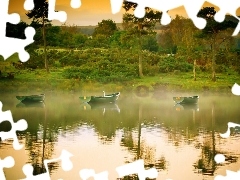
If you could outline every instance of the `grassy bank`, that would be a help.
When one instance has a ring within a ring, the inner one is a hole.
[[[1,92],[16,92],[14,91],[23,92],[33,91],[36,92],[59,91],[70,92],[85,92],[100,91],[105,90],[106,92],[121,91],[129,91],[144,90],[148,89],[150,91],[184,91],[188,92],[190,91],[201,92],[205,91],[224,92],[228,92],[231,88],[234,83],[240,84],[240,77],[237,73],[227,74],[217,74],[217,81],[212,83],[211,78],[211,74],[202,72],[197,75],[197,79],[195,82],[193,79],[193,74],[189,72],[185,73],[181,72],[169,73],[161,73],[154,76],[146,76],[142,78],[136,78],[132,80],[121,82],[116,81],[107,83],[102,83],[91,80],[69,79],[64,78],[62,75],[63,68],[52,68],[50,73],[46,73],[44,69],[28,70],[21,70],[15,73],[14,79],[0,79],[0,86]]]

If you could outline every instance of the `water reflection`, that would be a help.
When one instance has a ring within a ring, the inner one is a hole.
[[[81,103],[80,105],[80,109],[83,110],[99,110],[99,109],[103,111],[103,115],[104,115],[106,111],[115,111],[119,113],[120,113],[120,109],[116,103]]]
[[[116,179],[117,175],[115,171],[115,167],[128,163],[133,162],[138,159],[144,159],[145,164],[145,168],[155,167],[159,172],[159,180],[170,178],[175,180],[180,179],[204,179],[212,179],[217,174],[221,173],[220,169],[226,169],[227,165],[237,164],[239,161],[240,147],[239,143],[240,138],[238,130],[232,131],[232,138],[226,139],[221,139],[218,134],[225,132],[228,121],[232,121],[236,123],[240,123],[239,118],[240,114],[239,110],[240,106],[238,97],[224,96],[213,96],[207,97],[201,96],[198,106],[175,106],[172,97],[165,96],[162,100],[146,97],[148,98],[135,99],[131,96],[122,96],[116,104],[107,104],[96,105],[79,103],[78,96],[70,95],[46,95],[45,106],[40,106],[26,105],[16,106],[16,100],[10,96],[1,96],[4,108],[12,110],[14,120],[25,118],[28,123],[28,129],[24,132],[17,133],[25,145],[25,153],[28,159],[22,163],[31,163],[34,168],[34,174],[40,174],[44,172],[43,159],[51,159],[63,149],[66,149],[74,155],[73,162],[75,168],[69,173],[63,172],[57,163],[49,164],[52,179],[62,178],[63,179],[79,179],[79,170],[85,168],[93,168],[97,172],[108,170],[110,175],[108,179]],[[220,165],[215,163],[214,156],[218,153],[226,155],[226,162]],[[0,123],[1,131],[9,131],[9,124]],[[0,155],[7,147],[5,142],[0,142]],[[125,179],[137,179],[136,175],[125,177]],[[10,177],[9,172],[7,176]]]
[[[57,140],[56,136],[57,136],[56,132],[55,132],[50,129],[49,130],[48,114],[47,109],[44,102],[21,102],[16,105],[16,108],[24,109],[26,111],[18,111],[20,115],[22,113],[27,113],[32,118],[33,122],[28,121],[28,129],[27,131],[22,133],[22,136],[26,137],[25,138],[25,148],[26,152],[25,152],[28,156],[28,161],[25,163],[28,163],[32,165],[33,169],[33,175],[36,175],[46,173],[46,168],[48,168],[48,172],[52,173],[51,172],[59,167],[59,164],[54,162],[48,164],[48,167],[45,167],[44,162],[44,160],[49,159],[52,157],[54,150],[54,144]],[[36,120],[37,119],[41,121],[35,121],[34,123],[35,118],[33,117],[37,116]]]
[[[16,107],[18,108],[22,108],[35,107],[44,108],[45,107],[45,103],[43,102],[21,102],[17,104]]]
[[[190,110],[199,111],[199,105],[197,104],[175,104],[174,108],[175,108],[176,111]]]
[[[137,139],[135,142],[133,135],[133,129],[124,129],[124,133],[123,133],[121,141],[121,145],[127,147],[129,151],[133,154],[133,158],[129,160],[127,158],[126,163],[130,163],[135,161],[139,159],[143,159],[144,161],[144,165],[145,169],[148,169],[154,167],[159,170],[166,170],[166,161],[164,156],[158,157],[156,157],[155,148],[148,145],[143,141],[141,139],[143,120],[143,114],[142,116],[143,110],[143,106],[142,104],[138,104],[138,126],[137,135]],[[138,179],[138,176],[135,174],[127,176],[126,176],[122,179]]]

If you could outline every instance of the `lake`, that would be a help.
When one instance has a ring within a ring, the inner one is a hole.
[[[7,180],[26,178],[22,170],[24,164],[29,163],[34,167],[33,171],[34,175],[44,174],[47,170],[43,163],[44,160],[58,158],[64,149],[73,155],[70,159],[74,167],[69,171],[64,171],[61,166],[61,161],[52,162],[47,165],[52,179],[80,179],[79,171],[84,169],[92,169],[97,173],[108,171],[108,179],[118,179],[116,168],[126,164],[130,164],[140,159],[144,160],[145,169],[156,168],[158,172],[157,180],[171,179],[176,180],[194,180],[213,179],[218,175],[226,175],[226,170],[236,171],[240,170],[240,128],[231,129],[231,136],[227,138],[221,138],[220,133],[226,133],[228,121],[240,124],[240,97],[231,94],[201,93],[198,104],[190,106],[175,105],[171,97],[178,95],[196,95],[191,93],[161,93],[151,94],[147,97],[139,97],[132,93],[122,93],[116,104],[106,104],[91,106],[87,104],[82,104],[78,98],[84,94],[72,93],[48,92],[44,103],[23,105],[15,97],[18,93],[2,93],[0,99],[3,104],[3,111],[11,110],[15,122],[24,118],[28,124],[27,131],[17,133],[19,141],[25,147],[17,151],[13,149],[12,140],[0,141],[0,158],[3,159],[8,156],[12,156],[15,160],[15,165],[11,168],[4,168],[5,175]],[[224,154],[226,159],[223,163],[217,164],[214,159],[216,154]],[[10,123],[5,121],[0,124],[1,131],[9,131],[11,127]],[[129,175],[123,179],[137,179],[135,175]],[[92,94],[101,95],[101,93],[92,92]]]

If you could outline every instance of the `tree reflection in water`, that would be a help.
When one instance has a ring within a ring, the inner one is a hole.
[[[143,106],[140,102],[139,104],[138,117],[138,133],[137,140],[134,139],[133,134],[133,129],[124,129],[124,133],[121,140],[121,145],[128,148],[128,149],[132,154],[133,152],[133,159],[129,160],[126,160],[125,164],[126,163],[130,163],[135,161],[139,159],[143,159],[144,161],[144,165],[145,169],[155,168],[159,171],[168,169],[166,165],[167,163],[164,156],[160,157],[156,157],[156,149],[147,145],[146,144],[142,139],[141,141],[141,135],[143,118],[142,113]],[[138,174],[134,174],[123,177],[123,180],[137,180],[139,179],[137,175]]]
[[[229,163],[233,163],[237,161],[237,156],[227,156],[225,152],[221,152],[223,151],[217,149],[216,144],[216,133],[214,127],[215,129],[215,102],[212,102],[211,121],[211,125],[212,125],[210,133],[205,130],[204,135],[205,133],[203,144],[201,147],[202,151],[201,158],[197,160],[197,161],[194,165],[195,169],[197,169],[199,173],[201,173],[204,175],[208,175],[213,176],[218,166],[221,166],[221,164],[217,164],[214,159],[215,155],[218,154],[224,154],[225,158],[226,156],[225,161]]]
[[[46,172],[46,168],[44,165],[44,160],[49,159],[51,159],[54,151],[54,142],[56,142],[56,136],[58,136],[54,134],[54,132],[49,129],[48,130],[47,114],[47,110],[45,106],[41,106],[39,104],[38,108],[40,107],[44,110],[43,111],[44,116],[42,124],[38,124],[38,128],[37,133],[35,132],[28,131],[25,135],[26,142],[25,143],[25,147],[28,154],[29,159],[27,163],[31,164],[33,167],[33,175],[36,175],[41,174]],[[48,164],[48,169],[50,173],[59,167],[59,164],[56,162]],[[35,108],[31,109],[32,105],[31,107],[28,103],[28,106],[24,106],[24,108],[28,108],[29,111],[33,111],[35,110],[36,106],[34,106]]]

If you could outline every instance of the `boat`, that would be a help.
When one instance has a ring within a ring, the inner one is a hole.
[[[86,103],[86,102],[90,104],[93,103],[112,103],[116,102],[119,96],[120,96],[120,92],[115,93],[106,95],[105,94],[104,90],[103,93],[104,93],[103,96],[83,96],[78,98],[84,103]]]
[[[45,94],[38,94],[40,95],[36,95],[22,96],[16,96],[17,99],[22,102],[43,102],[45,98]]]
[[[200,96],[190,96],[188,97],[173,97],[173,101],[174,100],[176,104],[194,104],[198,103],[199,97]]]

